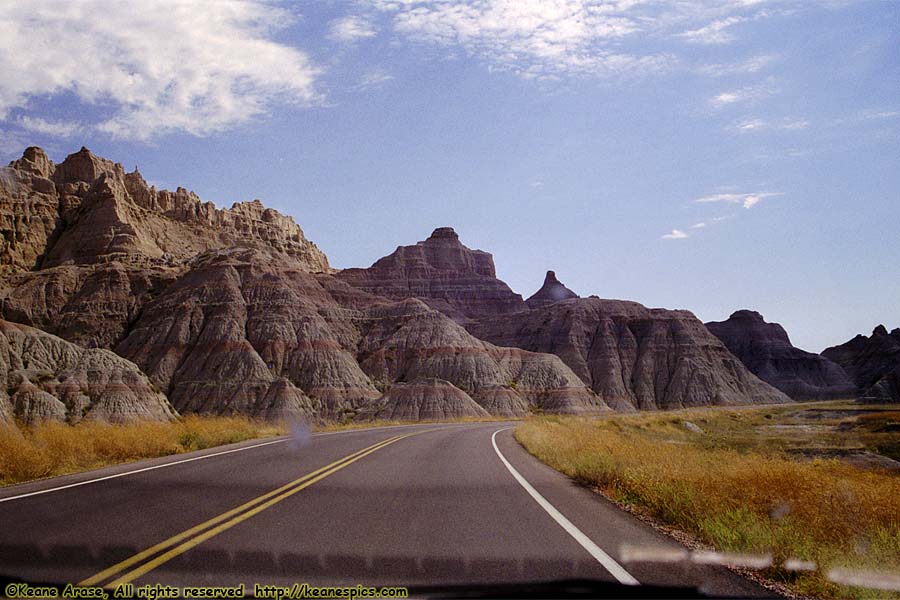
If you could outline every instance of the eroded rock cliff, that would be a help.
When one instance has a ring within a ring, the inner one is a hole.
[[[480,320],[469,325],[469,330],[478,337],[499,345],[520,347],[531,351],[556,354],[595,392],[615,409],[667,409],[696,406],[788,402],[789,398],[757,378],[690,312],[677,310],[650,309],[633,302],[585,298],[560,301],[522,314],[499,316]]]
[[[803,351],[793,346],[784,328],[777,323],[767,323],[757,311],[741,310],[733,313],[727,321],[706,323],[706,327],[728,347],[752,373],[796,400],[816,400],[850,398],[855,396],[855,387],[841,367],[823,356]]]
[[[309,242],[292,219],[262,205],[259,201],[236,203],[229,209],[219,209],[182,188],[172,192],[149,187],[139,172],[125,173],[123,165],[95,156],[85,147],[56,166],[40,148],[27,148],[22,158],[5,168],[0,179],[0,234],[3,238],[0,250],[0,262],[7,270],[20,271],[69,264],[81,265],[119,261],[146,266],[174,266],[206,250],[236,246],[270,247],[296,258],[310,272],[328,271],[326,256]]]
[[[393,253],[377,261],[370,267],[345,269],[337,274],[338,278],[369,293],[396,300],[416,297],[462,324],[472,318],[519,312],[527,309],[522,297],[497,278],[492,256],[487,252],[469,249],[460,242],[457,234],[451,227],[442,227],[434,230],[429,238],[414,245],[398,247]]]
[[[234,249],[211,252],[200,257],[183,277],[145,307],[130,333],[115,350],[140,366],[182,412],[241,412],[271,416],[272,411],[312,417],[335,418],[367,410],[367,405],[381,398],[376,412],[393,411],[392,402],[410,402],[409,394],[390,393],[395,384],[416,382],[416,394],[431,384],[438,395],[444,394],[437,380],[449,382],[491,414],[521,415],[534,408],[567,412],[596,412],[606,408],[557,357],[495,347],[475,338],[443,314],[414,299],[396,302],[363,293],[327,274],[311,275],[289,259],[259,250]],[[470,416],[468,408],[456,416]]]
[[[165,420],[173,418],[175,414],[166,399],[133,363],[107,350],[81,348],[62,339],[30,327],[0,320],[0,421],[18,420],[27,424],[48,420],[75,422],[85,419],[94,419],[121,422],[138,419]]]
[[[110,349],[136,364],[179,411],[220,414],[236,412],[268,418],[336,419],[354,415],[378,418],[437,418],[484,415],[520,416],[533,411],[587,413],[609,410],[607,403],[620,410],[785,400],[783,396],[754,377],[689,313],[648,309],[633,303],[577,298],[551,274],[527,304],[496,276],[491,254],[465,247],[451,228],[439,228],[425,241],[398,249],[367,269],[349,269],[333,274],[325,257],[291,219],[252,201],[221,210],[179,187],[174,193],[149,187],[141,175],[83,149],[56,165],[38,148],[30,148],[0,174],[0,317],[41,329],[87,348]],[[0,403],[1,414],[62,415],[53,389],[30,380],[18,382],[16,405]],[[59,398],[70,420],[84,402]],[[136,408],[144,393],[140,379],[128,378],[137,388],[131,391]],[[129,414],[126,391],[110,414]],[[95,401],[89,414],[102,415],[103,401]]]
[[[842,367],[856,385],[861,398],[865,400],[883,402],[900,402],[900,327],[889,332],[882,324],[875,328],[870,338],[860,334],[844,344],[826,349],[822,354]]]

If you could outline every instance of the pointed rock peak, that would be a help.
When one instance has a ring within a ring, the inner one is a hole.
[[[92,183],[103,174],[113,177],[124,178],[124,169],[122,165],[92,154],[86,147],[82,147],[78,152],[69,155],[57,168],[54,174],[54,179],[59,183],[81,182]]]
[[[12,166],[19,169],[24,169],[41,176],[45,178],[49,178],[53,170],[53,164],[43,149],[36,146],[25,148],[21,159],[14,162]]]
[[[888,335],[888,332],[886,328],[883,324],[879,324],[873,331],[873,336],[883,336]]]
[[[23,158],[29,161],[34,162],[41,160],[48,160],[48,157],[46,153],[42,148],[36,146],[32,146],[25,149],[23,153]]]
[[[541,307],[561,301],[580,297],[569,289],[558,280],[554,271],[548,270],[545,276],[545,279],[541,289],[528,299],[525,303],[532,309]]]
[[[440,227],[435,229],[426,241],[437,240],[459,240],[459,236],[452,227]]]
[[[745,309],[744,309],[733,312],[729,319],[741,319],[752,320],[761,322],[765,321],[764,317],[759,312],[751,310]]]

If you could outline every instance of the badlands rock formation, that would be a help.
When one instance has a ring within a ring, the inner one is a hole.
[[[888,332],[884,325],[879,325],[873,332],[871,337],[859,335],[844,344],[826,349],[823,355],[841,366],[856,385],[862,399],[881,402],[900,402],[900,327]]]
[[[112,350],[121,357],[71,346],[70,353],[121,361],[99,374],[87,368],[77,376],[47,367],[57,379],[16,378],[16,401],[2,404],[2,415],[47,415],[74,420],[83,415],[116,419],[145,414],[160,419],[172,413],[149,408],[148,392],[185,413],[242,413],[268,418],[437,418],[484,415],[519,416],[533,411],[587,413],[609,410],[606,400],[620,410],[784,400],[782,396],[755,378],[688,313],[647,309],[636,304],[592,299],[548,300],[572,294],[551,276],[529,306],[496,276],[491,255],[464,247],[451,228],[439,228],[424,242],[400,248],[371,267],[332,273],[326,258],[292,221],[255,201],[221,209],[180,188],[173,193],[149,187],[140,175],[82,149],[56,166],[40,149],[30,148],[0,176],[0,318],[38,328],[86,348]],[[85,379],[79,395],[61,385]],[[92,393],[97,384],[116,391],[117,396]]]
[[[782,326],[776,323],[766,323],[762,315],[755,311],[741,310],[733,313],[727,321],[706,323],[706,327],[728,347],[752,373],[796,400],[816,400],[850,398],[855,396],[855,387],[841,367],[822,356],[804,351],[794,347]]]
[[[172,267],[204,250],[233,246],[267,246],[297,258],[310,271],[328,271],[327,258],[304,235],[293,219],[266,208],[258,201],[234,204],[231,209],[219,209],[182,188],[172,192],[149,187],[139,172],[125,173],[122,165],[93,155],[85,147],[56,166],[40,148],[27,148],[22,158],[10,164],[0,179],[0,233],[3,237],[0,261],[8,270],[28,270],[68,264],[94,264],[115,261]]]
[[[81,348],[57,337],[23,325],[0,320],[0,422],[10,422],[14,419],[27,423],[51,420],[75,422],[85,419],[94,419],[121,422],[138,419],[163,420],[174,418],[174,413],[164,395],[158,392],[134,364],[106,350]]]
[[[464,323],[473,318],[519,312],[527,309],[522,297],[497,278],[492,256],[487,252],[469,249],[460,242],[457,234],[450,226],[436,229],[428,239],[411,246],[400,246],[391,254],[379,260],[367,269],[358,268],[346,269],[336,274],[339,278],[364,291],[395,300],[416,297],[460,323]]]
[[[472,400],[470,396],[447,381],[436,379],[428,379],[395,384],[377,401],[367,406],[362,416],[373,419],[411,421],[436,420],[464,417],[487,417],[491,414]]]
[[[595,392],[614,409],[666,409],[707,405],[726,405],[787,402],[790,398],[756,378],[692,313],[679,310],[649,309],[634,302],[585,298],[561,301],[523,314],[505,315],[479,320],[468,327],[477,336],[496,344],[556,354]]]
[[[233,411],[271,417],[278,415],[336,418],[359,412],[380,415],[396,410],[409,412],[410,393],[419,393],[428,385],[445,398],[447,382],[457,388],[453,398],[470,398],[457,416],[471,416],[471,402],[497,415],[523,415],[531,408],[569,412],[595,412],[606,408],[557,357],[492,346],[473,337],[453,321],[416,299],[394,302],[362,293],[327,274],[312,275],[283,255],[253,249],[228,249],[205,254],[193,263],[191,270],[145,307],[128,336],[114,349],[140,366],[182,412],[212,413]],[[394,384],[418,382],[413,392],[392,392]],[[368,405],[381,398],[377,410],[367,410]],[[394,401],[406,408],[393,408]]]
[[[569,289],[558,280],[554,271],[547,271],[543,285],[537,292],[525,301],[527,305],[530,309],[537,309],[564,300],[578,298],[578,295]]]

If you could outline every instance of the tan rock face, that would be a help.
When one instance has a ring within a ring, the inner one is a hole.
[[[328,272],[327,258],[304,235],[293,219],[263,206],[259,201],[236,203],[229,209],[219,209],[182,188],[172,192],[149,187],[139,172],[125,173],[122,165],[93,155],[85,148],[55,166],[39,148],[29,148],[21,159],[11,163],[0,176],[0,233],[3,237],[0,262],[13,270],[28,270],[68,264],[89,264],[118,261],[145,266],[175,266],[206,250],[236,246],[268,247],[294,257],[310,272]]]
[[[138,419],[167,420],[175,416],[164,395],[154,389],[147,377],[132,363],[106,350],[95,349],[87,350],[36,329],[0,320],[0,378],[3,384],[0,393],[0,420],[17,419],[25,423],[52,420],[76,422],[86,418],[120,422]]]
[[[123,343],[136,324],[145,304],[158,297],[196,265],[192,262],[212,248],[254,248],[275,252],[279,258],[301,272],[329,272],[327,259],[291,219],[265,207],[258,201],[234,204],[231,209],[219,209],[181,188],[172,192],[149,187],[138,172],[125,173],[121,165],[93,155],[84,148],[56,166],[39,148],[28,148],[22,158],[0,172],[0,233],[3,237],[0,252],[0,313],[5,318],[40,328],[89,348],[114,348]],[[223,365],[198,364],[181,370],[176,395],[193,398],[190,410],[221,413],[239,411],[269,418],[298,414],[309,415],[317,411],[311,400],[286,380],[272,376],[267,367],[241,360],[250,384],[236,385],[214,375]],[[46,397],[32,390],[24,390],[18,399],[50,415],[53,411]],[[209,362],[222,357],[214,348],[205,357]],[[109,405],[115,415],[128,407]],[[221,324],[214,314],[210,331]]]
[[[502,346],[514,346],[537,352],[552,352],[560,357],[578,377],[614,409],[667,409],[693,406],[788,402],[785,395],[753,376],[704,325],[689,312],[647,308],[632,302],[586,298],[562,301],[524,314],[486,318],[470,324],[467,328],[476,336]]]
[[[524,311],[526,307],[522,298],[496,277],[492,256],[480,250],[472,250],[463,245],[452,227],[437,228],[428,239],[415,245],[398,247],[395,252],[379,260],[367,269],[346,269],[336,274],[340,279],[367,292],[395,300],[416,297],[462,324],[471,318]]]
[[[841,367],[822,356],[800,350],[792,345],[786,331],[778,323],[767,323],[759,313],[747,310],[734,312],[727,321],[706,323],[706,327],[724,343],[728,348],[754,374],[796,400],[816,400],[850,398],[855,396],[856,389]]]
[[[0,274],[30,269],[38,265],[62,225],[59,213],[59,200],[54,182],[50,180],[55,166],[41,149],[27,148],[22,158],[12,163],[6,168],[0,168],[0,239]]]

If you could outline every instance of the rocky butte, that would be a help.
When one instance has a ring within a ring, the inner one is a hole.
[[[337,274],[338,278],[366,292],[392,299],[416,297],[460,323],[465,323],[472,319],[486,316],[514,313],[528,309],[520,295],[512,291],[507,284],[497,279],[492,256],[487,252],[469,249],[460,242],[458,234],[450,227],[442,227],[434,230],[427,239],[410,246],[400,246],[393,253],[378,260],[371,267],[346,269]]]
[[[727,321],[706,323],[706,327],[728,347],[752,373],[796,400],[816,400],[853,398],[856,394],[856,387],[841,367],[823,356],[803,351],[793,346],[784,328],[779,323],[767,323],[758,311],[740,310],[733,313]]]
[[[861,398],[865,400],[880,402],[900,402],[900,327],[888,332],[884,325],[878,325],[870,337],[859,335],[844,344],[826,349],[822,355],[842,366],[856,386]]]
[[[578,295],[569,289],[558,280],[554,271],[550,270],[546,274],[544,282],[541,288],[534,294],[525,301],[527,306],[531,309],[535,309],[569,299],[578,298]]]
[[[490,253],[466,248],[452,228],[437,228],[427,240],[397,250],[366,269],[332,270],[323,254],[291,219],[253,200],[222,209],[179,187],[174,193],[148,186],[141,175],[83,149],[55,165],[40,148],[29,148],[0,175],[0,317],[4,318],[6,396],[0,397],[0,418],[77,420],[81,418],[169,418],[178,413],[247,414],[269,419],[436,418],[491,415],[520,416],[536,411],[588,414],[602,411],[787,401],[786,397],[754,376],[691,313],[648,308],[624,301],[571,298],[550,302],[566,288],[550,276],[530,306],[497,277]]]

